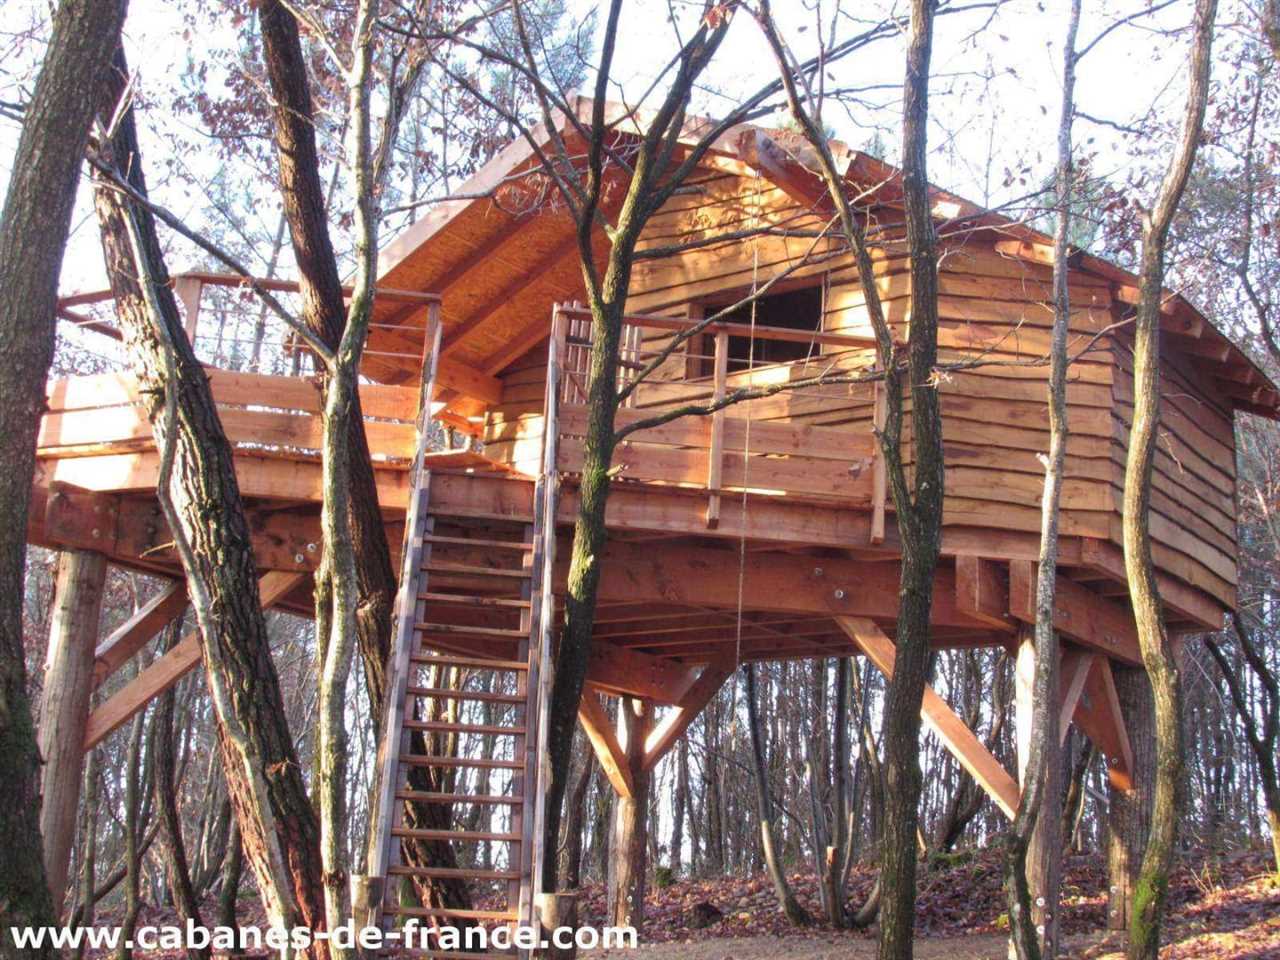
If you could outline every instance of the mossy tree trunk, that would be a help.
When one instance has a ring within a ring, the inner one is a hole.
[[[157,491],[180,554],[198,627],[228,789],[240,826],[242,843],[273,926],[324,928],[319,832],[289,728],[261,604],[250,531],[241,500],[232,455],[206,375],[187,340],[170,287],[153,218],[148,210],[133,205],[103,168],[114,170],[141,197],[147,192],[132,109],[121,118],[111,143],[101,145],[95,175],[95,200],[106,265],[125,342],[169,476],[167,485]],[[105,114],[113,113],[129,76],[122,51],[100,103]],[[328,952],[318,943],[312,955],[324,957]]]
[[[880,957],[885,960],[911,957],[916,889],[918,809],[922,780],[919,758],[920,711],[929,665],[929,629],[934,579],[940,550],[944,479],[940,406],[934,378],[937,361],[937,254],[927,175],[928,94],[936,0],[912,0],[902,107],[903,152],[902,177],[910,276],[911,316],[903,365],[881,303],[869,243],[836,166],[820,117],[809,113],[791,74],[791,59],[779,35],[767,2],[762,2],[758,20],[775,55],[792,116],[814,150],[845,239],[854,254],[885,385],[886,417],[878,438],[902,546],[894,676],[888,684],[883,713],[884,791],[880,893]],[[900,450],[904,393],[909,391],[912,404],[913,478],[909,481]]]
[[[37,437],[45,407],[45,384],[54,351],[58,281],[84,153],[99,97],[99,78],[105,74],[117,44],[126,9],[126,0],[61,0],[53,14],[51,38],[25,113],[0,220],[0,467],[0,595],[10,600],[0,605],[0,927],[48,925],[57,921],[57,908],[48,890],[40,832],[40,764],[28,695],[21,604],[12,601],[24,593],[27,526]],[[0,958],[52,956],[51,948],[19,950],[7,935],[0,944]]]
[[[1149,214],[1144,217],[1140,274],[1140,297],[1134,331],[1134,407],[1125,472],[1122,527],[1126,572],[1143,661],[1151,682],[1155,715],[1156,769],[1150,832],[1133,901],[1128,950],[1129,960],[1156,960],[1175,847],[1183,771],[1182,686],[1177,652],[1166,630],[1152,557],[1149,518],[1153,464],[1157,451],[1160,410],[1160,319],[1164,293],[1165,253],[1168,232],[1192,170],[1207,106],[1216,0],[1197,0],[1189,72],[1189,82],[1181,139]]]

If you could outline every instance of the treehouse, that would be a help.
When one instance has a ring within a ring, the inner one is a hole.
[[[622,337],[620,429],[747,389],[755,397],[706,415],[683,416],[630,432],[617,447],[590,670],[580,718],[618,794],[629,797],[740,662],[861,655],[892,672],[900,542],[875,435],[885,409],[861,284],[805,147],[791,135],[744,126],[725,134],[643,233]],[[584,453],[592,328],[584,299],[577,235],[527,144],[518,141],[381,251],[378,299],[361,394],[382,512],[403,575],[377,812],[384,842],[370,864],[373,911],[489,922],[528,920],[537,888],[545,711]],[[935,647],[994,646],[1022,654],[1034,610],[1051,315],[1052,246],[1048,238],[938,189],[932,194],[939,231],[940,391],[946,463],[944,533],[932,604]],[[1122,478],[1133,395],[1131,331],[1137,279],[1103,260],[1077,252],[1071,259],[1070,429],[1062,503],[1056,622],[1063,640],[1061,709],[1105,754],[1113,785],[1128,790],[1134,770],[1111,671],[1141,665],[1120,550]],[[1150,528],[1169,630],[1179,634],[1218,629],[1237,596],[1235,414],[1276,417],[1280,394],[1248,356],[1178,295],[1163,305],[1163,399]],[[30,541],[103,553],[112,563],[173,578],[173,585],[96,649],[98,684],[185,607],[185,589],[154,494],[159,459],[131,377],[122,373],[52,381],[42,430]],[[190,273],[174,281],[233,445],[267,605],[307,615],[312,602],[308,578],[319,558],[319,393],[296,344],[280,341],[283,373],[213,355],[207,299],[238,284],[235,278]],[[897,170],[836,144],[836,159],[867,220],[880,299],[897,335],[904,338],[912,317]],[[192,636],[88,714],[85,745],[95,744],[201,660]],[[1019,805],[1019,785],[938,696],[928,693],[924,719],[1007,815]],[[465,887],[406,906],[382,880],[402,875]],[[599,696],[630,697],[640,718],[620,737]],[[625,168],[609,165],[604,215],[616,213],[628,185]],[[92,295],[62,301],[71,319]],[[419,431],[420,397],[436,425]],[[691,337],[686,331],[711,313],[721,317]],[[496,809],[478,821],[461,815],[479,805]],[[636,133],[622,122],[617,149]]]

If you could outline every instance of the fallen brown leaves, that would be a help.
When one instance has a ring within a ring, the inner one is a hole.
[[[1267,871],[1268,863],[1263,851],[1248,851],[1215,857],[1189,856],[1176,872],[1171,885],[1170,915],[1165,940],[1170,946],[1161,955],[1172,960],[1265,960],[1280,960],[1280,886]],[[781,913],[766,875],[684,880],[664,889],[649,889],[642,943],[690,942],[730,938],[779,936],[851,943],[875,938],[874,931],[837,931],[822,923],[808,928],[793,928]],[[993,851],[979,851],[921,867],[916,929],[922,937],[951,937],[1002,933],[1005,905],[999,855]],[[1079,941],[1106,928],[1106,872],[1101,855],[1068,856],[1064,862],[1062,925],[1065,936]],[[595,883],[582,889],[581,922],[601,926],[605,921],[604,887]],[[798,899],[815,916],[821,916],[816,880],[811,874],[797,873],[788,878]],[[850,878],[850,906],[856,908],[871,889],[876,874],[871,867],[859,866]],[[690,925],[694,906],[706,900],[724,912],[725,919],[702,930]],[[1099,960],[1120,956],[1110,941],[1072,951],[1074,956]]]

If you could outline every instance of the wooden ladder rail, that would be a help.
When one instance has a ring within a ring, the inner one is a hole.
[[[431,409],[441,343],[440,304],[430,303],[425,329],[423,374],[417,421],[418,443],[410,474],[410,495],[407,509],[395,627],[388,658],[383,713],[377,757],[378,780],[368,861],[367,884],[363,892],[363,915],[356,920],[373,927],[381,923],[387,883],[392,868],[399,865],[400,844],[391,831],[403,822],[403,804],[397,799],[398,785],[405,773],[401,757],[409,753],[410,732],[405,724],[411,659],[415,644],[415,626],[425,615],[425,601],[418,598],[427,592],[426,563],[432,524],[428,511],[430,475],[423,465],[430,441]]]
[[[559,491],[558,464],[558,411],[567,338],[568,319],[557,306],[553,311],[548,352],[547,382],[544,391],[543,461],[535,492],[533,533],[537,547],[533,585],[536,601],[531,606],[531,623],[528,682],[531,701],[529,747],[526,762],[526,775],[535,787],[532,816],[526,816],[526,842],[522,844],[522,880],[521,917],[534,924],[539,922],[537,911],[545,860],[545,792],[542,788],[549,776],[548,734],[550,701],[554,675],[551,656],[555,626],[554,574],[556,551],[556,515]]]

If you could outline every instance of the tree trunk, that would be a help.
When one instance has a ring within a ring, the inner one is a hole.
[[[243,871],[244,858],[238,821],[233,819],[227,842],[227,849],[221,872],[220,887],[217,906],[218,925],[234,928],[238,926],[237,912],[239,892]],[[238,949],[233,948],[231,953],[240,953]]]
[[[1277,755],[1280,744],[1280,680],[1251,631],[1241,622],[1242,612],[1233,616],[1233,627],[1246,663],[1256,678],[1260,688],[1258,697],[1251,699],[1237,672],[1241,668],[1227,659],[1218,642],[1211,638],[1206,639],[1206,645],[1223,675],[1238,719],[1244,726],[1247,739],[1255,758],[1271,834],[1275,872],[1280,877],[1280,777],[1277,770]],[[1258,721],[1258,713],[1263,717],[1261,727]]]
[[[1139,865],[1150,828],[1152,789],[1155,767],[1155,742],[1152,698],[1149,680],[1143,669],[1124,667],[1113,662],[1112,668],[1121,714],[1129,739],[1133,760],[1131,775],[1133,790],[1126,792],[1109,785],[1109,801],[1107,818],[1108,890],[1108,929],[1119,931],[1128,930]]]
[[[748,716],[748,727],[751,741],[756,804],[765,864],[777,897],[779,909],[794,925],[808,925],[812,919],[798,902],[790,888],[777,856],[773,806],[758,710],[754,664],[747,663],[742,668],[745,686],[745,697]]]
[[[934,578],[940,547],[944,478],[939,396],[932,382],[937,353],[937,276],[935,238],[926,168],[929,80],[935,0],[912,0],[903,107],[903,188],[910,259],[911,321],[908,337],[908,371],[914,451],[914,488],[909,495],[903,477],[890,476],[903,547],[894,676],[888,684],[884,707],[885,793],[880,952],[881,960],[909,960],[912,951],[916,890],[918,808],[921,789],[919,758],[920,711],[929,665],[929,631]],[[889,431],[897,458],[896,431]]]
[[[589,749],[584,751],[583,765],[571,795],[568,806],[569,819],[566,824],[565,835],[565,849],[564,880],[565,888],[569,890],[577,889],[581,884],[581,874],[585,810],[587,795],[597,765],[594,752]]]
[[[169,284],[153,219],[146,210],[129,207],[120,192],[98,171],[95,198],[107,268],[126,345],[144,396],[158,447],[172,457],[170,484],[160,493],[175,515],[168,518],[181,555],[201,639],[205,670],[214,707],[225,776],[248,856],[271,923],[283,927],[323,928],[324,914],[316,817],[306,791],[285,712],[261,604],[251,538],[239,492],[232,456],[206,376],[187,341]],[[122,119],[103,163],[128,170],[128,183],[145,197],[146,188],[131,110]],[[128,72],[121,53],[103,109],[113,111]],[[172,398],[175,415],[170,425],[165,397]],[[327,952],[318,943],[312,950],[320,957]]]
[[[1033,638],[1024,637],[1018,651],[1017,690],[1019,779],[1023,795],[1008,835],[1005,868],[1012,947],[1018,960],[1038,960],[1057,956],[1061,845],[1061,768],[1058,701],[1060,652],[1055,622],[1059,535],[1059,514],[1068,432],[1067,377],[1070,312],[1068,259],[1073,172],[1072,135],[1080,0],[1071,0],[1064,48],[1063,94],[1058,131],[1054,259],[1054,316],[1051,338],[1048,396],[1050,435],[1043,490]]]
[[[151,738],[155,769],[154,780],[155,805],[159,812],[168,850],[164,866],[170,893],[179,918],[198,927],[203,927],[198,898],[192,883],[182,829],[182,821],[177,803],[175,707],[176,691],[172,686],[158,698],[153,709]],[[171,623],[165,633],[163,648],[166,653],[181,640],[182,622],[180,618]],[[207,960],[211,955],[207,948],[188,947],[187,953],[194,960]]]
[[[40,762],[28,695],[20,597],[24,596],[27,525],[37,437],[45,407],[45,384],[54,349],[57,287],[84,151],[99,96],[99,82],[119,41],[126,0],[61,0],[54,14],[50,41],[25,114],[0,221],[0,464],[0,595],[11,599],[0,606],[0,749],[0,927],[48,925],[57,921],[57,908],[49,894],[40,838]],[[51,948],[20,950],[5,938],[0,957],[51,957]]]
[[[96,902],[97,818],[99,799],[99,779],[100,753],[96,748],[88,752],[85,765],[80,824],[81,852],[78,883],[79,918],[75,923],[85,926],[93,926]],[[83,941],[74,951],[75,960],[82,960],[86,948]]]
[[[639,930],[643,922],[646,887],[648,835],[648,787],[650,774],[641,771],[644,742],[651,728],[653,715],[652,704],[646,701],[621,698],[619,705],[618,727],[631,769],[634,791],[631,797],[616,796],[614,806],[613,853],[608,895],[608,923],[617,926],[629,926]]]
[[[1020,837],[1017,829],[1023,822],[1017,819],[1009,841],[1011,852],[1009,866],[1013,873],[1005,878],[1010,884],[1011,941],[1018,958],[1055,957],[1058,945],[1058,912],[1061,876],[1062,769],[1056,696],[1051,693],[1058,689],[1059,665],[1053,662],[1045,672],[1037,661],[1042,654],[1041,638],[1025,630],[1019,644],[1015,681],[1017,718],[1019,779],[1025,803],[1029,789],[1033,763],[1040,763],[1038,797],[1028,833]],[[1016,924],[1013,915],[1015,911],[1026,911]],[[1050,645],[1050,656],[1057,656],[1056,644]]]
[[[1155,711],[1156,775],[1150,831],[1133,903],[1128,950],[1129,960],[1156,960],[1175,847],[1183,773],[1182,684],[1176,650],[1166,630],[1152,556],[1149,521],[1153,464],[1157,452],[1160,411],[1160,328],[1164,291],[1166,237],[1192,170],[1207,106],[1216,0],[1197,0],[1188,92],[1181,139],[1143,229],[1138,308],[1134,331],[1133,413],[1125,471],[1122,524],[1125,567],[1143,661],[1150,678]]]
[[[55,591],[55,607],[51,624],[42,691],[38,745],[44,764],[40,823],[49,887],[56,912],[62,913],[80,787],[83,780],[85,726],[88,718],[93,685],[93,668],[107,567],[105,556],[89,551],[70,550],[59,554]]]
[[[321,178],[307,68],[295,17],[277,0],[267,0],[258,6],[264,58],[273,97],[275,139],[280,187],[298,271],[303,307],[300,319],[331,349],[337,349],[345,326],[346,312],[340,274],[329,233],[325,188]],[[353,396],[348,427],[350,500],[347,523],[356,557],[359,581],[358,644],[373,716],[381,718],[385,663],[389,647],[396,582],[379,502],[358,393]]]
[[[688,737],[683,735],[678,742],[676,761],[676,783],[672,814],[673,818],[669,864],[674,879],[681,874],[685,828],[686,810],[689,802]]]
[[[124,816],[125,900],[123,916],[120,923],[120,940],[117,955],[122,960],[132,957],[132,940],[141,906],[141,882],[142,854],[140,841],[145,825],[143,821],[143,799],[147,791],[151,753],[149,744],[143,749],[143,734],[146,711],[142,710],[135,715],[131,724],[125,764]]]
[[[1079,849],[1079,827],[1083,812],[1086,795],[1085,788],[1085,779],[1096,753],[1096,749],[1092,743],[1086,741],[1079,746],[1067,784],[1063,802],[1062,835],[1064,850]],[[1073,730],[1069,736],[1075,738],[1080,735]]]

